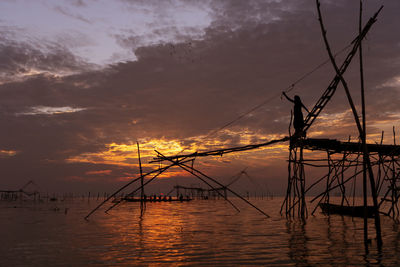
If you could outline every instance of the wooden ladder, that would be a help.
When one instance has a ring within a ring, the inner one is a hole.
[[[325,91],[306,118],[305,118],[303,131],[306,132],[310,128],[312,124],[332,97],[333,96],[340,81],[340,76],[343,75],[350,63],[354,56],[357,52],[363,38],[364,38],[371,27],[376,21],[377,16],[383,7],[383,5],[369,20],[362,30],[360,35],[359,35],[352,41],[353,47],[349,53],[341,66],[339,70],[341,75],[336,74],[334,78]]]

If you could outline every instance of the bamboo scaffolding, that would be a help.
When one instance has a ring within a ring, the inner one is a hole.
[[[195,173],[194,172],[194,171],[200,173],[202,176],[207,178],[213,182],[219,185],[220,186],[224,186],[215,180],[205,175],[193,168],[193,166],[188,166],[182,163],[182,164],[178,162],[177,164],[179,167],[188,172],[199,179],[213,189],[229,203],[236,211],[240,212],[239,208],[226,198],[226,195],[223,195],[220,191],[215,188],[208,182],[200,176]],[[156,150],[156,153],[162,157],[166,157],[165,156]],[[177,162],[176,160],[168,160],[172,162]],[[227,189],[230,191],[232,190]]]
[[[209,191],[215,191],[229,203],[235,210],[240,211],[227,197],[226,190],[254,208],[268,218],[269,215],[229,188],[234,181],[227,185],[223,185],[216,180],[193,167],[194,160],[198,157],[221,156],[225,154],[252,150],[267,146],[289,141],[288,172],[288,180],[286,194],[280,210],[281,214],[285,213],[286,217],[292,217],[297,216],[303,220],[307,218],[308,214],[306,202],[306,194],[312,189],[322,187],[323,191],[311,199],[311,203],[318,202],[310,214],[314,214],[320,204],[329,204],[333,199],[332,195],[340,192],[340,206],[345,207],[355,206],[356,186],[357,177],[363,176],[364,236],[365,245],[368,241],[367,202],[367,178],[369,178],[370,189],[373,201],[375,226],[378,249],[382,246],[380,219],[380,212],[398,221],[400,214],[398,203],[400,199],[400,174],[397,170],[400,166],[400,146],[396,145],[395,129],[393,127],[393,145],[383,144],[383,131],[380,144],[366,144],[366,128],[362,48],[362,41],[375,21],[383,6],[374,14],[362,29],[362,2],[360,1],[359,34],[351,43],[352,48],[339,68],[331,51],[321,13],[319,0],[316,0],[319,21],[325,46],[332,64],[335,70],[335,76],[310,113],[306,116],[304,131],[307,131],[333,96],[339,83],[343,85],[348,102],[350,106],[359,135],[359,142],[351,142],[350,138],[345,142],[332,139],[325,139],[307,138],[303,136],[292,136],[289,125],[289,135],[282,138],[262,143],[193,153],[182,155],[166,156],[156,150],[157,154],[150,163],[160,163],[160,169],[143,175],[141,168],[140,152],[138,147],[140,176],[119,189],[111,195],[87,215],[86,219],[108,201],[130,185],[140,179],[141,183],[131,194],[141,190],[141,200],[144,195],[144,187],[155,179],[163,172],[174,166],[179,167],[197,178],[210,187]],[[359,52],[362,105],[362,122],[360,120],[348,86],[343,76],[350,63],[357,52]],[[327,168],[327,173],[306,187],[306,167]],[[306,151],[321,151],[326,158],[306,159]],[[106,212],[124,202],[120,201],[111,206]],[[171,164],[161,169],[161,163],[166,161]],[[143,177],[154,174],[152,178],[145,182]],[[345,189],[351,181],[352,183],[352,190]],[[377,196],[384,192],[383,196],[378,203]],[[141,216],[144,209],[141,202]],[[349,201],[352,195],[354,201]],[[224,190],[224,195],[219,191]],[[219,187],[213,187],[216,183]],[[292,115],[290,125],[292,124]]]
[[[96,211],[111,199],[113,198],[119,193],[135,182],[139,180],[152,174],[156,174],[154,178],[156,177],[170,168],[174,166],[175,166],[181,162],[185,162],[185,158],[183,158],[165,167],[154,170],[142,175],[141,175],[135,179],[134,179],[123,186],[110,195],[103,201],[97,206],[87,215],[83,218],[86,220]]]
[[[178,162],[177,165],[182,168],[182,169],[195,176],[202,180],[205,183],[204,179],[202,179],[196,174],[198,174],[222,187],[225,187],[227,191],[228,191],[251,206],[261,213],[262,214],[269,218],[270,216],[266,213],[244,198],[234,191],[230,189],[231,188],[225,186],[216,180],[207,175],[191,166],[187,166],[186,164]],[[171,159],[170,159],[166,157],[156,150],[156,152],[162,159],[167,160],[171,162],[177,162]],[[230,201],[226,199],[225,197],[226,201]]]

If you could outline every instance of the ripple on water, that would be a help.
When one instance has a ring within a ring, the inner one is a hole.
[[[128,203],[112,210],[109,215],[102,212],[97,213],[86,222],[83,218],[98,202],[77,200],[57,203],[59,209],[54,209],[54,203],[44,203],[38,204],[18,203],[18,208],[11,207],[10,203],[0,203],[0,231],[3,243],[8,245],[0,246],[1,266],[29,265],[48,266],[124,265],[161,264],[197,265],[201,264],[220,265],[248,265],[261,264],[271,266],[348,265],[375,265],[400,266],[400,227],[387,218],[382,218],[384,246],[381,254],[376,251],[376,241],[372,241],[370,252],[366,255],[363,244],[362,219],[335,216],[327,217],[317,212],[315,216],[310,216],[306,223],[296,220],[289,221],[279,215],[279,210],[282,199],[276,198],[272,200],[251,200],[259,207],[268,212],[272,218],[266,218],[250,207],[242,204],[237,199],[233,200],[242,210],[238,214],[230,205],[223,201],[193,201],[189,203],[148,203],[145,215],[140,219],[138,203]],[[369,236],[374,237],[373,220],[370,223]],[[63,212],[68,207],[68,213]]]

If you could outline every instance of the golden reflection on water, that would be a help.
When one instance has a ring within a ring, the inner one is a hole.
[[[185,262],[187,257],[182,251],[184,248],[193,237],[191,233],[193,229],[186,223],[189,218],[184,211],[185,205],[191,205],[188,203],[178,203],[178,206],[171,203],[147,203],[147,207],[144,215],[140,218],[139,203],[127,203],[126,205],[112,212],[111,219],[104,224],[104,231],[110,233],[114,238],[110,238],[110,247],[120,247],[128,252],[136,252],[136,259],[146,261],[144,252],[152,251],[159,255],[147,260],[153,261],[174,262]],[[111,250],[110,252],[101,256],[100,260],[106,262],[117,260],[125,261],[118,258],[125,254],[120,250]],[[131,216],[132,220],[127,219]]]
[[[304,223],[300,220],[288,220],[275,215],[273,219],[265,219],[261,215],[241,205],[242,213],[236,213],[221,201],[194,201],[190,203],[148,203],[144,216],[140,218],[139,203],[131,203],[120,207],[109,216],[102,218],[101,225],[108,234],[111,249],[105,253],[97,256],[100,262],[130,263],[135,262],[146,263],[207,263],[216,264],[220,263],[243,264],[269,264],[310,266],[325,263],[331,265],[354,265],[364,261],[375,264],[380,262],[380,254],[365,254],[362,232],[362,220],[339,216],[327,217],[320,214],[311,218]],[[280,202],[273,200],[269,203],[264,200],[254,200],[259,205],[276,208]],[[397,234],[394,238],[397,251],[400,238]],[[370,227],[369,236],[374,237],[374,230]],[[399,257],[395,257],[394,262],[400,262]]]
[[[371,265],[400,266],[400,226],[386,217],[382,217],[382,224],[384,245],[382,253],[377,252],[374,237],[373,220],[369,221],[369,235],[372,240],[368,254],[364,249],[363,240],[362,219],[337,216],[327,217],[318,212],[304,222],[296,219],[288,220],[278,214],[282,198],[267,199],[249,199],[256,205],[269,213],[272,217],[268,219],[237,200],[232,200],[242,209],[240,213],[235,212],[230,205],[221,200],[203,200],[180,203],[148,203],[145,214],[140,218],[139,203],[127,203],[112,210],[108,215],[102,212],[97,213],[87,221],[82,218],[99,202],[93,201],[80,201],[37,204],[29,207],[22,203],[18,209],[0,202],[0,222],[4,225],[0,229],[2,240],[8,246],[0,246],[2,258],[1,266],[126,266],[149,265],[222,265],[307,266],[327,265],[334,266]],[[70,210],[67,214],[50,208],[57,204],[61,211],[67,206]]]

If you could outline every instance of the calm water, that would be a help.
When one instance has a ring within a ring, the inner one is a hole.
[[[387,218],[382,218],[384,247],[380,254],[376,249],[376,243],[373,239],[368,255],[364,249],[363,240],[362,219],[353,219],[348,217],[334,216],[327,217],[318,212],[309,218],[305,224],[297,220],[289,221],[279,215],[282,198],[272,199],[256,199],[250,200],[272,216],[266,219],[256,211],[237,200],[233,200],[241,209],[240,213],[235,212],[231,206],[222,200],[200,200],[187,203],[148,203],[146,212],[142,219],[139,218],[139,203],[128,203],[113,209],[109,215],[101,211],[94,214],[87,223],[83,218],[98,202],[94,200],[72,200],[54,203],[42,203],[0,202],[0,235],[2,244],[0,248],[0,266],[112,266],[153,265],[261,265],[292,266],[329,265],[367,265],[400,266],[400,227]],[[370,229],[370,236],[374,238],[374,230]],[[59,211],[53,209],[57,206]]]

